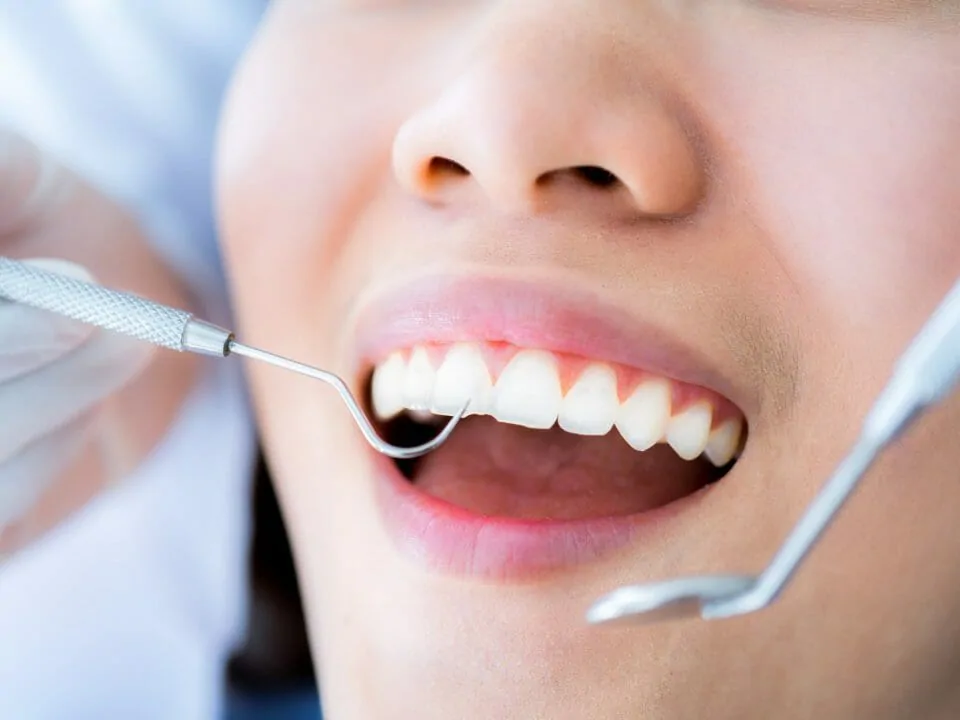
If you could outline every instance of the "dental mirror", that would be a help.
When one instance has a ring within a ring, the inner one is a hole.
[[[600,599],[588,610],[587,619],[592,625],[630,619],[634,622],[647,623],[682,617],[725,618],[761,610],[776,600],[879,456],[921,416],[952,393],[960,380],[960,281],[957,281],[897,362],[892,377],[867,415],[860,436],[812,501],[765,569],[757,576],[695,576],[620,588]]]
[[[720,601],[729,600],[741,596],[754,586],[755,578],[749,576],[729,575],[707,575],[678,578],[665,581],[619,588],[596,602],[588,611],[587,618],[591,624],[647,624],[698,617],[708,617],[710,608]]]

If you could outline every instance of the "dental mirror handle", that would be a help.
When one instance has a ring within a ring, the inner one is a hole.
[[[317,379],[334,387],[347,407],[367,442],[378,451],[392,458],[405,459],[418,457],[440,446],[447,439],[466,411],[466,404],[432,441],[413,447],[400,447],[383,441],[344,381],[335,374],[236,342],[233,332],[196,318],[190,313],[154,302],[129,293],[113,290],[91,283],[50,272],[10,258],[0,257],[0,297],[137,339],[161,347],[180,352],[189,352],[224,358],[234,354],[261,361]]]
[[[960,378],[960,280],[958,280],[944,298],[897,362],[892,378],[874,405],[865,422],[864,435],[886,443],[898,436],[915,415],[939,403],[954,391]]]
[[[883,450],[896,439],[926,410],[946,398],[960,381],[960,281],[957,281],[938,306],[897,362],[890,380],[868,413],[859,439],[815,498],[749,592],[726,603],[718,603],[713,617],[736,614],[766,606],[777,597],[823,533],[832,522],[863,476]]]

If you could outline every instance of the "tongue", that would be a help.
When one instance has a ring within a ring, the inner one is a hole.
[[[481,515],[533,519],[582,519],[632,514],[656,508],[700,489],[711,479],[709,470],[702,461],[688,462],[681,459],[666,445],[659,445],[643,453],[630,448],[615,430],[600,438],[572,435],[556,427],[550,430],[531,430],[498,422],[488,417],[472,417],[462,422],[448,441],[421,460],[411,478],[417,487],[428,494]]]

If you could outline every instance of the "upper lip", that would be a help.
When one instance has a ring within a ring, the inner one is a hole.
[[[504,342],[525,348],[536,348],[624,365],[711,390],[727,398],[746,413],[755,404],[749,388],[742,387],[701,352],[652,319],[602,301],[594,294],[574,286],[523,281],[504,277],[452,274],[421,277],[382,295],[362,308],[355,320],[353,365],[356,376],[365,377],[389,352],[422,343],[442,344],[466,341]]]

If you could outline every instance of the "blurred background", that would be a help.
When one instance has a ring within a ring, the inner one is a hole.
[[[117,492],[107,494],[0,571],[0,716],[37,719],[94,717],[175,718],[179,720],[318,720],[320,713],[294,568],[281,515],[258,446],[240,372],[222,364],[211,364],[173,429],[146,467]],[[206,320],[229,326],[231,313],[219,256],[211,189],[211,168],[218,113],[232,71],[267,8],[267,0],[0,0],[0,127],[28,138],[134,215],[162,260],[185,282]]]

